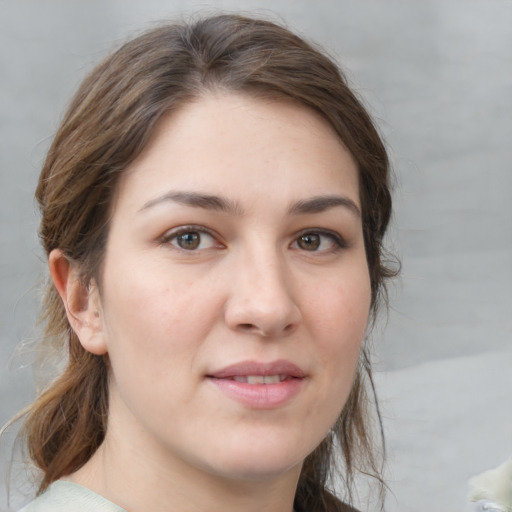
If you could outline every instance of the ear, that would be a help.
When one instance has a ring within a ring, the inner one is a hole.
[[[78,269],[69,261],[60,249],[54,249],[49,256],[49,269],[54,283],[65,307],[69,323],[79,339],[84,349],[96,355],[102,355],[107,353],[107,346],[102,317],[101,302],[97,286],[93,279],[87,286],[83,284],[78,273]]]

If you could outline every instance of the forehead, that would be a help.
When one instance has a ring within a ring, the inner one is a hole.
[[[242,196],[246,193],[299,200],[305,195],[320,195],[335,190],[354,195],[353,200],[358,203],[358,170],[353,158],[328,122],[311,109],[291,101],[248,97],[244,95],[219,93],[207,95],[164,116],[157,125],[146,147],[135,161],[128,167],[121,180],[118,195],[150,196],[166,189],[200,188],[209,193]]]

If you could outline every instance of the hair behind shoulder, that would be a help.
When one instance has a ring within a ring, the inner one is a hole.
[[[329,122],[354,158],[359,168],[364,238],[372,288],[372,312],[376,312],[386,279],[395,273],[383,261],[382,242],[391,214],[388,159],[384,145],[368,113],[349,87],[338,67],[317,49],[286,29],[271,22],[231,15],[219,15],[190,23],[164,24],[129,41],[95,68],[82,83],[71,103],[56,134],[44,164],[36,193],[41,213],[40,238],[47,254],[57,247],[79,268],[85,285],[94,277],[101,283],[101,265],[108,233],[110,210],[117,183],[123,171],[140,153],[147,143],[157,122],[164,115],[214,90],[292,100],[313,109]],[[64,307],[53,284],[49,280],[42,309],[46,339],[55,339],[69,353],[66,369],[31,406],[22,431],[31,458],[42,471],[40,493],[52,482],[79,469],[92,456],[103,440],[107,428],[108,408],[108,359],[85,352],[69,325]],[[382,485],[380,451],[374,444],[369,408],[374,394],[370,361],[365,347],[350,397],[338,421],[327,438],[305,461],[296,496],[296,510],[319,511],[349,510],[327,490],[330,472],[340,451],[345,469],[346,492],[350,499],[354,475],[359,471],[372,474]],[[376,408],[377,432],[380,436],[380,416]]]

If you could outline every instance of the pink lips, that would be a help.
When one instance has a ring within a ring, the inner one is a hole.
[[[303,385],[306,375],[300,367],[286,360],[279,360],[268,363],[260,363],[252,361],[246,361],[235,364],[214,372],[207,377],[217,388],[227,396],[246,406],[257,409],[270,409],[278,407],[286,403],[299,393]]]

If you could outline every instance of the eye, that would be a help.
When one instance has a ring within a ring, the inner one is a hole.
[[[169,232],[163,237],[162,241],[183,250],[190,251],[209,249],[215,247],[220,247],[220,245],[213,236],[203,229],[192,227],[185,227]]]
[[[332,232],[314,231],[308,231],[300,234],[294,243],[295,247],[305,251],[314,252],[334,251],[345,246],[346,245],[341,237],[337,234]]]

